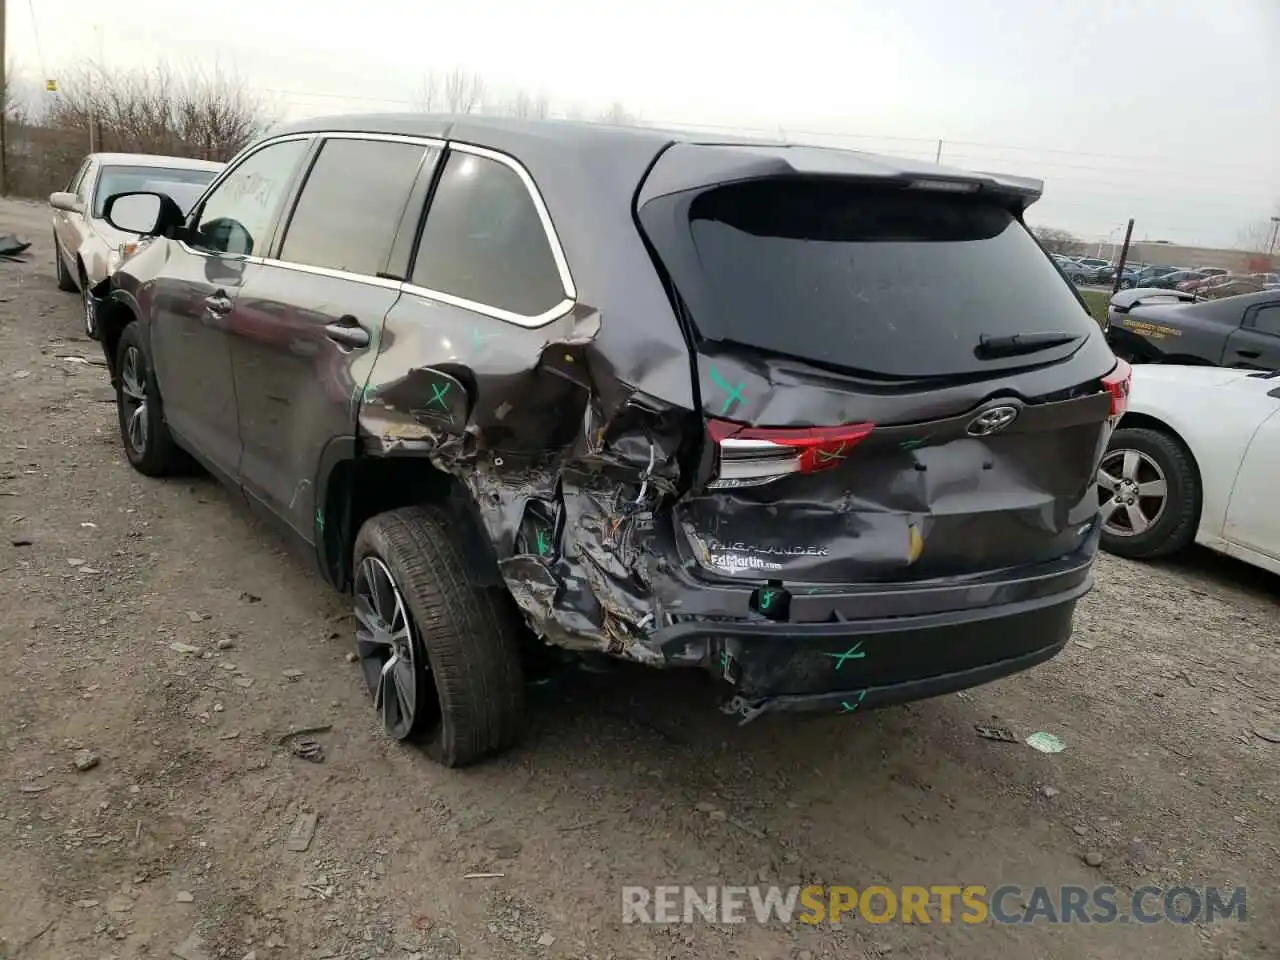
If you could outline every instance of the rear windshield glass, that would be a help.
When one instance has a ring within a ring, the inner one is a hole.
[[[876,375],[904,377],[971,374],[1060,358],[1079,343],[1022,357],[979,360],[974,351],[980,337],[1037,332],[1065,332],[1083,337],[1097,329],[1049,258],[1013,214],[992,202],[963,195],[802,180],[773,180],[733,184],[697,196],[688,209],[701,287],[693,320],[702,338],[730,341]]]
[[[113,195],[128,192],[154,192],[169,195],[186,213],[202,194],[206,186],[217,174],[217,170],[204,170],[173,168],[110,165],[103,167],[99,175],[94,201],[93,217],[101,217],[107,200]]]

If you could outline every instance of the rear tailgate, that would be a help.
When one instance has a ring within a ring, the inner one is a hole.
[[[1056,559],[1080,547],[1096,516],[1095,472],[1118,401],[1103,380],[1117,364],[1083,305],[1019,220],[1027,192],[988,180],[772,172],[758,163],[745,181],[709,175],[707,183],[641,197],[638,218],[676,295],[691,342],[706,431],[699,480],[675,513],[688,552],[709,576],[832,584],[961,576]],[[1008,339],[1032,334],[1030,345]],[[661,160],[652,179],[664,181]]]

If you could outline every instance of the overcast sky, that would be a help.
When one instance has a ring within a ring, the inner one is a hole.
[[[408,0],[223,0],[206,4],[170,0],[8,0],[9,56],[30,80],[67,73],[79,61],[102,58],[111,66],[192,65],[233,70],[259,89],[283,118],[411,108],[427,71],[458,67],[484,74],[492,91],[525,90],[548,97],[554,110],[602,111],[616,100],[646,122],[722,127],[932,159],[941,138],[943,162],[1041,177],[1047,190],[1027,219],[1100,240],[1135,216],[1135,237],[1234,246],[1247,228],[1280,211],[1280,0],[790,0],[784,3],[735,0],[649,0],[641,4],[588,0],[467,0],[461,3],[425,3]]]

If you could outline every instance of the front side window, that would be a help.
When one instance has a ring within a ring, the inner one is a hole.
[[[256,151],[239,164],[211,193],[202,207],[191,240],[192,245],[205,251],[242,255],[261,254],[268,240],[267,233],[299,162],[309,147],[309,141],[300,139],[278,142]]]
[[[567,298],[548,237],[531,195],[519,175],[504,163],[485,157],[459,152],[450,152],[429,208],[412,274],[413,284],[525,317],[538,317]]]
[[[426,150],[424,146],[399,142],[350,139],[329,139],[323,146],[307,178],[287,228],[280,254],[280,260],[373,276],[382,271]]]
[[[107,201],[112,195],[131,192],[149,192],[166,194],[177,202],[184,212],[188,211],[217,174],[216,170],[113,165],[101,167],[97,181],[93,205],[93,216],[101,218]]]

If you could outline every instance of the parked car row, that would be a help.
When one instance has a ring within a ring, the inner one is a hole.
[[[1204,291],[1203,296],[1227,296],[1255,291],[1277,282],[1277,274],[1260,274],[1236,275],[1225,269],[1216,267],[1180,268],[1164,265],[1150,265],[1139,263],[1127,263],[1121,272],[1119,287],[1124,290],[1138,288],[1190,290],[1194,292]],[[1109,261],[1099,258],[1051,254],[1069,280],[1076,284],[1111,285],[1116,277],[1116,266]]]
[[[417,116],[351,117],[298,124],[248,147],[191,203],[149,183],[103,197],[106,224],[146,239],[92,290],[91,327],[109,362],[125,456],[140,473],[162,476],[193,457],[269,518],[354,602],[356,658],[385,729],[449,765],[474,762],[517,739],[530,649],[707,670],[739,720],[779,711],[853,712],[982,683],[1052,658],[1069,640],[1074,605],[1089,588],[1101,531],[1096,490],[1098,461],[1127,402],[1130,373],[1022,222],[1040,181],[770,142],[712,143],[693,135],[557,121]]]

